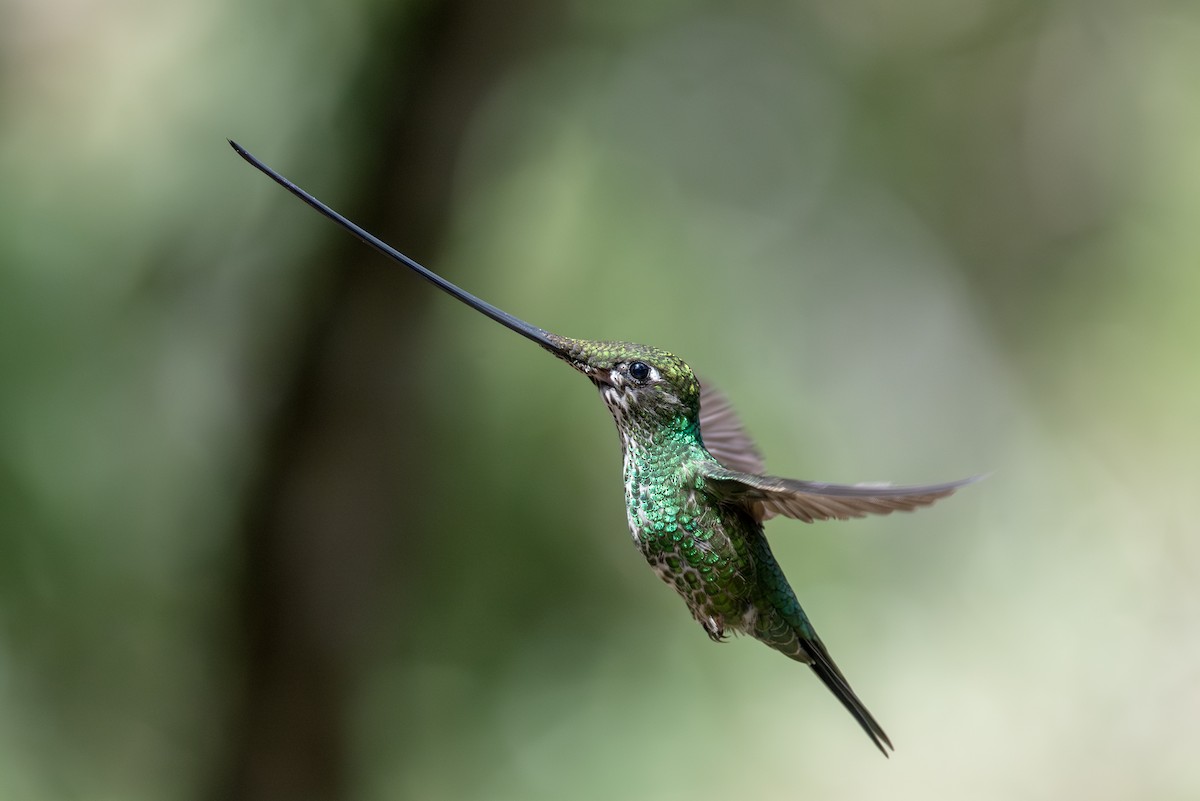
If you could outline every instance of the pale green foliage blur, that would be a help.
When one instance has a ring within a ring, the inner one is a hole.
[[[1200,548],[1193,500],[1200,485],[1200,6],[1163,0],[1140,3],[837,0],[747,7],[680,1],[564,4],[559,37],[530,48],[477,109],[455,168],[454,209],[444,250],[414,256],[497,305],[565,336],[640,340],[673,350],[729,393],[777,473],[821,480],[931,482],[991,471],[988,480],[921,514],[815,527],[778,519],[767,528],[777,555],[840,665],[898,746],[885,762],[806,670],[747,640],[716,648],[631,548],[623,517],[618,441],[592,388],[534,347],[415,280],[396,282],[426,313],[419,361],[364,365],[420,398],[422,485],[395,488],[420,562],[374,611],[344,709],[349,796],[364,799],[850,798],[928,799],[1191,798],[1200,794],[1196,749],[1200,714]],[[18,2],[0,13],[0,779],[0,799],[183,799],[204,796],[223,770],[236,661],[230,647],[242,507],[276,402],[302,341],[306,309],[338,266],[316,260],[342,234],[241,163],[223,141],[230,136],[336,206],[373,167],[359,146],[373,121],[345,92],[382,8],[368,3],[315,7],[133,0],[115,5]]]

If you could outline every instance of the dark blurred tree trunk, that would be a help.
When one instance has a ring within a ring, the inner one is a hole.
[[[238,661],[243,681],[230,716],[226,772],[212,794],[218,799],[338,799],[346,796],[349,709],[373,610],[384,586],[402,581],[411,559],[397,558],[408,527],[418,536],[423,510],[404,488],[419,485],[421,424],[405,366],[419,364],[416,351],[423,345],[416,309],[441,299],[346,235],[327,259],[335,277],[311,307],[301,357],[264,450],[257,484],[252,490],[242,534],[244,560],[240,591]],[[406,251],[422,259],[437,255],[449,212],[449,189],[460,143],[477,106],[501,75],[551,28],[542,0],[502,3],[467,1],[426,5],[423,16],[381,24],[357,86],[352,87],[345,113],[368,115],[362,126],[372,131],[374,158],[358,155],[357,162],[379,166],[366,172],[358,203],[339,204],[368,227],[388,231]],[[327,225],[312,214],[312,225]],[[347,161],[334,151],[327,158]]]

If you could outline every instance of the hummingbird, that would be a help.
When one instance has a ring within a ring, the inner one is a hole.
[[[852,716],[885,757],[894,748],[887,734],[855,693],[814,628],[772,552],[764,533],[764,521],[779,515],[807,522],[907,511],[932,504],[979,477],[923,486],[876,484],[841,485],[766,475],[762,457],[724,394],[696,376],[685,361],[660,348],[628,342],[573,339],[538,328],[478,298],[431,271],[340,214],[263,163],[235,142],[228,142],[242,158],[291,193],[387,257],[402,264],[463,303],[544,348],[593,382],[616,424],[622,447],[627,522],[634,544],[660,579],[675,590],[709,638],[720,643],[731,633],[744,634],[809,667]]]

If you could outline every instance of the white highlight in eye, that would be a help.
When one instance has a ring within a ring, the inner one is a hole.
[[[656,367],[648,362],[640,362],[648,368],[648,372],[646,378],[642,380],[635,380],[632,376],[628,374],[629,366],[639,360],[635,360],[630,362],[621,364],[609,372],[613,383],[618,385],[626,383],[631,383],[635,385],[644,385],[659,381],[661,378],[661,373]]]

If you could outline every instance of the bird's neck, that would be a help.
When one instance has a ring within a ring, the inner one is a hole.
[[[681,417],[664,424],[618,425],[626,471],[638,474],[653,474],[665,477],[677,472],[689,462],[704,459],[706,455],[700,437],[699,427],[696,421]]]

